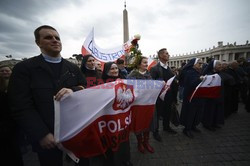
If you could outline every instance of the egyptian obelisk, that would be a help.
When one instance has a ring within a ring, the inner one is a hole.
[[[129,39],[129,34],[128,19],[128,13],[126,9],[126,0],[124,3],[123,18],[123,29],[124,39],[124,43],[128,41]]]
[[[123,43],[127,42],[129,39],[129,34],[128,19],[128,13],[126,9],[126,0],[125,0],[124,4],[123,17]],[[127,57],[128,55],[126,52],[125,57],[125,62],[127,65],[127,59],[128,61]]]

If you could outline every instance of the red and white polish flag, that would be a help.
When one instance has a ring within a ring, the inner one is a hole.
[[[218,74],[214,74],[212,75],[208,75],[204,76],[204,78],[202,82],[198,85],[189,100],[191,103],[192,98],[219,98],[221,95],[221,78]]]
[[[153,66],[157,64],[157,61],[155,59],[149,58],[148,59],[148,68],[146,69],[150,70]]]
[[[159,97],[160,97],[160,99],[164,101],[165,96],[168,90],[169,90],[172,83],[176,76],[171,77],[167,82],[166,82],[162,92]]]
[[[164,81],[152,80],[117,80],[117,81],[104,84],[94,87],[75,92],[70,95],[59,102],[55,100],[55,138],[58,143],[58,147],[68,153],[74,161],[79,162],[78,157],[91,157],[105,153],[107,149],[111,149],[115,152],[118,148],[120,143],[129,140],[129,132],[138,132],[143,130],[149,128],[154,111],[154,107],[156,100],[164,85]]]

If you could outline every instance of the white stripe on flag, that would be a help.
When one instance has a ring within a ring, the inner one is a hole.
[[[164,101],[165,96],[167,92],[170,88],[171,85],[173,81],[176,76],[176,75],[172,77],[167,81],[166,85],[165,83],[164,91],[162,93],[161,92],[160,99]]]
[[[196,87],[189,100],[190,103],[192,99],[192,98],[196,96],[197,92],[198,91],[200,90],[198,89],[204,88],[208,88],[205,92],[204,90],[204,92],[214,93],[210,91],[209,92],[209,88],[219,87],[221,86],[221,78],[218,74],[214,74],[212,75],[205,75],[204,78],[200,84]],[[208,97],[208,93],[204,94],[201,96],[206,98],[206,94],[207,94],[207,98]],[[217,94],[219,93],[213,92]]]

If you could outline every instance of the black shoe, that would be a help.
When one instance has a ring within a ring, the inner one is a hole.
[[[195,127],[191,129],[193,130],[192,131],[196,132],[197,133],[201,133],[201,129],[200,131],[199,129]]]
[[[166,127],[168,128],[164,128],[163,130],[172,134],[177,134],[177,132],[170,127]]]
[[[190,138],[194,138],[193,134],[191,133],[192,132],[184,129],[183,132],[186,136]]]
[[[133,166],[132,162],[131,161],[127,161],[122,164],[124,166]]]
[[[216,129],[210,126],[203,126],[204,128],[210,131],[215,131]]]
[[[158,132],[154,132],[153,135],[154,139],[158,141],[158,142],[162,142],[162,139]]]
[[[216,129],[220,129],[222,127],[218,125],[214,125],[213,128]]]

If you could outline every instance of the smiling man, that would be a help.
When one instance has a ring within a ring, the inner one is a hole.
[[[63,162],[62,157],[62,152],[57,148],[54,136],[54,100],[61,100],[62,97],[73,92],[74,91],[83,89],[83,86],[86,82],[78,67],[62,58],[60,53],[62,49],[62,44],[58,33],[55,28],[47,25],[44,25],[37,28],[34,32],[36,45],[41,49],[41,54],[39,55],[19,63],[14,67],[9,84],[9,98],[12,114],[18,125],[22,127],[29,137],[33,146],[33,148],[38,154],[39,161],[41,166],[61,166]]]

